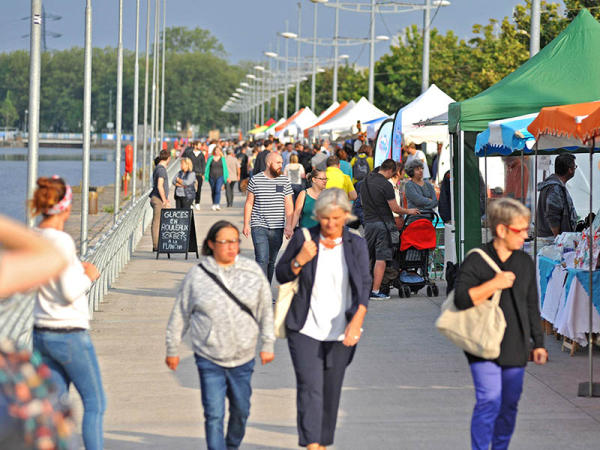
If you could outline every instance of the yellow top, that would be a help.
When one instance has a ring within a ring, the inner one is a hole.
[[[344,190],[348,194],[351,192],[355,191],[352,181],[349,176],[344,174],[339,168],[335,167],[328,167],[326,171],[326,176],[328,180],[326,186],[327,189],[332,188],[338,188]]]
[[[357,156],[353,157],[350,163],[353,169],[355,164],[357,160],[357,158],[366,158],[370,168],[369,173],[373,171],[373,168],[374,162],[372,157],[365,155],[367,154],[361,153],[363,154],[358,154]],[[352,181],[355,185],[359,180],[353,178]],[[354,169],[353,172],[354,174]]]

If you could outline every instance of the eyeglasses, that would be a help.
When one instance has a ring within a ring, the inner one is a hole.
[[[578,165],[574,165],[572,168],[573,170],[574,168],[574,170],[578,168]]]
[[[316,177],[318,178],[314,178],[322,181],[328,181],[328,178]]]
[[[526,233],[530,232],[529,231],[529,227],[528,227],[521,229],[514,228],[510,226],[506,225],[505,225],[509,230],[517,234]]]
[[[224,245],[235,245],[240,243],[240,239],[233,239],[229,240],[217,240],[213,241],[217,244]]]

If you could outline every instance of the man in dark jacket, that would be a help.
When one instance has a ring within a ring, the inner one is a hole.
[[[266,160],[267,156],[273,151],[273,141],[266,139],[263,144],[265,149],[258,154],[254,165],[253,174],[257,174],[265,171],[267,167]]]
[[[555,173],[542,182],[538,184],[538,190],[539,192],[537,214],[538,236],[543,237],[549,237],[556,236],[564,232],[571,232],[575,231],[577,220],[577,214],[571,197],[566,187],[566,182],[573,178],[577,167],[574,154],[564,153],[557,156],[555,163]]]
[[[206,165],[206,161],[205,154],[201,149],[201,142],[196,142],[193,147],[187,148],[183,155],[183,156],[188,158],[192,161],[193,165],[193,171],[195,172],[197,184],[195,200],[196,205],[195,206],[196,210],[200,210],[201,190],[203,182]]]

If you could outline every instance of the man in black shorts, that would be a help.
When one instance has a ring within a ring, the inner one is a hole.
[[[392,260],[395,248],[399,245],[399,235],[392,212],[403,215],[407,214],[412,215],[420,213],[417,209],[406,209],[399,206],[396,200],[393,186],[388,180],[396,174],[397,170],[395,160],[387,159],[381,165],[378,172],[373,172],[361,182],[360,191],[365,223],[364,227],[369,253],[370,263],[373,270],[373,286],[370,299],[375,300],[383,300],[391,298],[380,291],[380,288],[387,262]]]

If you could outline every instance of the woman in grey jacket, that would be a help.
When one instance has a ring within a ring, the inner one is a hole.
[[[201,252],[206,256],[200,264],[189,271],[180,289],[168,323],[166,338],[167,352],[166,365],[175,371],[179,363],[178,347],[187,330],[191,328],[193,348],[200,377],[201,398],[204,410],[206,439],[208,450],[226,450],[239,448],[244,435],[250,408],[251,384],[257,342],[260,334],[261,342],[260,356],[263,365],[273,361],[275,341],[272,308],[272,298],[270,286],[260,266],[252,260],[239,256],[239,231],[233,224],[219,220],[209,231]],[[225,396],[230,402],[230,416],[226,436],[224,432]]]
[[[196,180],[196,176],[193,170],[193,164],[190,158],[185,157],[181,159],[181,169],[177,174],[172,183],[176,186],[175,191],[176,208],[183,208],[187,209],[190,208],[194,200],[196,193],[195,184]]]
[[[438,205],[438,201],[434,186],[429,182],[423,179],[424,167],[421,161],[417,160],[413,160],[407,164],[405,169],[407,174],[410,178],[410,180],[406,182],[404,187],[407,200],[407,204],[408,208],[428,209],[435,209]]]

